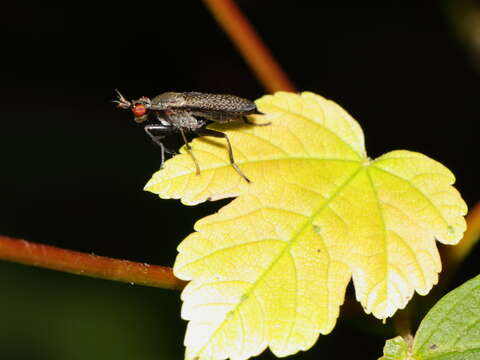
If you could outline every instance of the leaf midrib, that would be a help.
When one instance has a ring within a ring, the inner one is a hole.
[[[246,160],[235,161],[237,165],[242,164],[252,164],[260,162],[279,161],[302,160],[322,161],[343,162],[356,163],[361,164],[364,159],[355,160],[335,158],[327,158],[305,157],[290,157],[286,158],[278,157],[279,158],[274,157],[268,158],[255,160],[251,160],[245,161]],[[187,176],[196,175],[194,169],[191,171],[181,174],[157,181],[155,184],[159,184],[159,183]],[[215,170],[223,168],[231,168],[232,165],[230,163],[226,163],[221,165],[202,168],[200,168],[201,172]],[[188,155],[183,153],[181,154]]]
[[[242,298],[248,299],[257,287],[275,265],[293,245],[308,226],[312,224],[313,221],[339,194],[364,168],[363,166],[359,166],[352,174],[352,175],[347,178],[330,197],[323,202],[319,208],[313,211],[311,216],[307,218],[303,226],[301,226],[297,232],[292,236],[291,240],[284,243],[286,244],[284,248],[271,263],[268,268],[266,268],[257,280],[251,285],[250,289],[242,294]],[[226,317],[225,319],[218,328],[214,331],[209,339],[199,351],[200,354],[210,342],[223,327],[227,322]],[[238,310],[245,300],[240,300],[237,304],[229,313],[237,312]],[[291,323],[293,328],[296,320],[295,318]],[[296,317],[296,310],[295,315]]]

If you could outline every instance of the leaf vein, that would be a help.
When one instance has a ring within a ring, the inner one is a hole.
[[[361,165],[352,174],[349,178],[345,180],[343,184],[338,187],[337,191],[332,194],[331,197],[321,204],[318,209],[315,210],[310,218],[305,221],[304,225],[300,227],[296,234],[294,234],[289,242],[280,241],[286,245],[283,250],[279,252],[268,268],[265,269],[257,279],[251,286],[244,294],[248,296],[250,293],[254,292],[255,288],[262,282],[265,277],[276,264],[292,246],[307,227],[311,224],[313,220],[322,210],[326,208],[331,201],[352,181],[363,168]],[[224,320],[215,330],[212,334],[210,338],[211,339],[216,336],[217,332],[226,324]],[[241,304],[240,302],[232,311],[236,311]],[[206,345],[205,344],[200,351],[201,352]],[[211,340],[209,340],[206,343],[207,343]]]
[[[219,253],[227,251],[236,248],[253,245],[253,244],[265,242],[280,243],[285,243],[287,242],[281,240],[275,239],[259,239],[261,240],[256,240],[244,243],[240,243],[236,244],[226,247],[218,249],[204,256],[198,258],[193,261],[186,263],[181,267],[180,266],[177,271],[182,269],[187,266],[191,266],[196,264],[197,263],[205,260]]]
[[[383,257],[384,261],[384,275],[383,279],[388,279],[388,257],[389,257],[387,245],[387,240],[386,225],[384,215],[384,211],[381,204],[377,190],[374,184],[368,166],[366,173],[370,183],[372,191],[374,195],[377,200],[376,202],[379,213],[379,218],[382,224],[383,242],[383,248],[385,256]],[[388,292],[388,289],[385,290]],[[388,294],[387,297],[388,299]]]
[[[417,253],[413,250],[410,244],[402,237],[396,232],[393,230],[388,230],[391,232],[395,234],[401,242],[405,245],[411,256],[415,259],[414,263],[419,271],[421,275],[424,286],[426,286],[426,277],[418,259]],[[408,280],[409,284],[411,285],[410,281]],[[416,289],[414,286],[412,288]]]
[[[297,319],[298,303],[298,298],[297,294],[298,288],[298,278],[296,266],[293,256],[290,251],[290,249],[289,248],[288,255],[291,262],[294,274],[293,273],[294,281],[294,292],[293,290],[294,298],[294,314],[293,319],[290,320],[290,324],[289,329],[284,345],[284,350],[286,346],[287,348],[288,342],[289,342],[292,335],[293,330],[296,324]]]
[[[472,289],[463,296],[458,299],[458,300],[454,302],[449,304],[445,299],[449,297],[445,297],[439,301],[442,301],[442,305],[446,304],[448,309],[445,316],[441,319],[440,320],[436,326],[432,326],[432,329],[437,329],[441,328],[441,324],[445,322],[449,317],[453,310],[454,311],[458,304],[464,301],[467,297],[471,296],[471,293],[476,290],[480,289],[480,285]],[[435,333],[433,330],[430,334],[422,344],[417,347],[415,345],[415,348],[423,348],[426,343],[432,338]]]
[[[364,157],[356,151],[349,143],[342,138],[336,133],[330,129],[323,123],[318,122],[312,119],[305,116],[305,115],[294,112],[289,109],[285,109],[277,105],[271,103],[268,105],[277,109],[281,112],[287,113],[291,115],[293,117],[299,118],[304,121],[312,123],[321,128],[335,137],[343,144],[345,145],[354,153],[360,158]],[[323,106],[322,109],[323,111]]]
[[[417,187],[408,179],[402,177],[396,174],[382,168],[380,168],[376,166],[371,166],[375,169],[388,174],[398,179],[402,180],[406,183],[424,198],[431,206],[437,214],[446,225],[448,225],[448,223],[443,216],[436,205],[430,199],[426,194]]]

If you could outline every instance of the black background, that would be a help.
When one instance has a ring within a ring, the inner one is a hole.
[[[14,2],[5,4],[1,20],[0,106],[0,233],[33,241],[101,255],[172,266],[179,241],[192,231],[194,221],[217,210],[226,201],[186,207],[173,200],[167,201],[142,191],[144,184],[159,167],[159,152],[128,113],[117,110],[111,102],[116,87],[129,98],[151,97],[165,91],[194,91],[236,94],[254,100],[266,92],[201,2],[157,2],[156,7],[139,2],[111,7],[73,5],[24,7]],[[238,0],[240,5],[299,90],[311,90],[338,102],[359,121],[365,132],[368,154],[373,158],[393,149],[417,150],[447,165],[456,175],[458,188],[470,207],[478,200],[478,137],[473,128],[479,117],[478,76],[468,54],[453,35],[440,3],[415,1],[374,3],[365,2],[294,2]],[[0,268],[0,359],[146,359],[181,358],[185,323],[179,319],[180,303],[177,292],[95,280],[2,262]],[[344,358],[354,353],[359,360],[380,357],[385,338],[394,334],[365,315],[342,320],[342,312],[338,325],[330,336],[322,336],[313,349],[291,358]],[[468,260],[465,269],[456,279],[457,284],[479,272],[472,260]],[[173,146],[180,146],[180,139],[171,139]],[[267,351],[261,358],[273,358]]]

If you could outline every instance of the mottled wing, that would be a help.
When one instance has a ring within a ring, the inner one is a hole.
[[[252,101],[239,97],[231,95],[212,94],[195,92],[187,92],[183,94],[188,108],[192,110],[206,111],[230,113],[231,114],[243,114],[245,115],[255,113],[256,109],[256,105]]]

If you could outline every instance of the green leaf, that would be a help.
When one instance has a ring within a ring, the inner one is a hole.
[[[384,348],[384,356],[378,360],[480,360],[480,274],[444,296],[428,313],[419,326],[411,351],[403,338],[399,337],[388,340]]]
[[[395,338],[387,340],[384,349],[384,356],[378,360],[404,360],[408,359],[409,354],[409,350],[407,342],[400,336],[395,337]]]
[[[423,320],[417,332],[414,342],[413,348],[415,359],[450,360],[476,360],[480,359],[480,274],[449,293],[440,300],[429,312]]]

